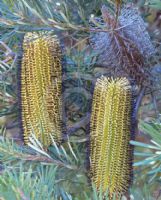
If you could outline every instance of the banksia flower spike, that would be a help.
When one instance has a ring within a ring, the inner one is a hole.
[[[59,143],[61,139],[61,129],[62,125],[61,123],[62,119],[61,100],[62,78],[61,55],[60,46],[58,41],[56,37],[52,36],[48,33],[40,33],[27,33],[24,38],[23,49],[23,55],[21,67],[21,73],[20,77],[21,81],[20,87],[21,97],[21,118],[25,144],[29,143],[29,137],[32,133],[35,134],[36,138],[41,141],[43,145],[47,147],[51,144],[51,134],[57,143]]]
[[[137,9],[133,6],[129,5],[125,6],[120,10],[121,1],[116,1],[116,16],[112,14],[108,8],[104,4],[101,9],[102,15],[100,18],[96,18],[92,19],[91,26],[99,30],[98,32],[90,32],[90,42],[92,47],[98,54],[96,63],[97,62],[98,66],[104,66],[107,70],[108,76],[113,76],[118,77],[119,76],[127,77],[131,80],[136,82],[138,86],[139,85],[149,84],[149,73],[147,73],[148,65],[150,58],[155,55],[155,51],[156,52],[149,35],[146,29],[146,25]],[[95,21],[102,26],[104,30],[112,30],[110,31],[104,31],[93,23]]]
[[[132,176],[132,150],[129,142],[131,138],[131,127],[132,97],[132,93],[131,88],[127,79],[125,78],[119,78],[115,79],[109,78],[103,76],[97,80],[94,92],[90,128],[90,174],[92,182],[96,185],[96,188],[104,193],[108,190],[110,198],[114,193],[118,196],[125,194],[128,190],[131,182]]]

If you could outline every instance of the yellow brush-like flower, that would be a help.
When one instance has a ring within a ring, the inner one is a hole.
[[[101,77],[101,78],[97,80],[94,92],[91,120],[90,129],[90,173],[92,182],[95,184],[98,191],[101,187],[102,192],[104,193],[108,190],[110,197],[112,197],[114,193],[120,196],[128,191],[131,182],[132,176],[132,167],[131,163],[132,159],[132,151],[131,147],[129,143],[131,136],[131,123],[132,101],[132,93],[131,88],[127,79],[123,78],[112,79],[112,78]]]
[[[20,77],[21,81],[20,87],[21,93],[21,110],[22,126],[24,137],[24,141],[26,145],[29,141],[29,136],[33,134],[41,141],[43,145],[47,147],[51,144],[51,134],[57,143],[61,142],[62,126],[62,111],[61,107],[62,103],[61,97],[62,89],[62,77],[61,56],[61,52],[59,43],[56,36],[52,36],[48,33],[40,33],[27,33],[24,38],[23,49],[23,55],[21,67],[21,73]]]

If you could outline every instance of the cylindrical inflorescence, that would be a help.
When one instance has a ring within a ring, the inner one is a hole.
[[[125,194],[128,190],[130,186],[132,178],[132,149],[129,143],[131,138],[131,124],[132,102],[132,91],[129,82],[126,78],[119,78],[113,79],[102,76],[101,78],[97,80],[94,92],[90,128],[90,171],[91,181],[95,184],[98,191],[100,190],[104,193],[108,190],[110,198],[115,194],[118,196]]]
[[[29,141],[29,135],[34,134],[38,140],[40,140],[44,146],[48,146],[52,143],[51,136],[52,136],[58,144],[61,140],[62,132],[62,100],[61,96],[62,90],[62,78],[61,55],[61,51],[58,39],[54,36],[51,36],[50,33],[42,32],[37,33],[27,33],[24,38],[23,47],[23,55],[21,67],[20,83],[21,97],[20,101],[21,105],[21,112],[22,126],[24,137],[24,141],[26,145]]]

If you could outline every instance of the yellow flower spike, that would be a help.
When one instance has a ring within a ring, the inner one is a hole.
[[[40,33],[27,33],[24,38],[23,47],[23,55],[21,67],[21,73],[20,77],[21,81],[20,88],[21,86],[21,112],[22,126],[24,137],[24,141],[26,145],[29,141],[29,137],[31,134],[35,134],[36,138],[41,141],[44,146],[48,147],[51,143],[51,134],[57,143],[61,142],[62,130],[62,101],[61,97],[62,89],[62,77],[61,56],[61,52],[59,43],[56,36],[52,36],[48,33]]]
[[[131,124],[132,102],[132,91],[128,81],[126,78],[119,78],[115,79],[109,78],[103,76],[97,80],[94,92],[90,128],[90,173],[92,182],[96,185],[97,190],[101,189],[104,194],[108,190],[110,197],[114,196],[114,192],[118,196],[125,194],[128,190],[131,183],[132,175],[132,150],[129,142],[131,138]]]

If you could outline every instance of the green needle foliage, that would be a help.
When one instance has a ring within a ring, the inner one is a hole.
[[[101,19],[101,7],[105,5],[115,19],[116,14],[114,8],[122,6],[127,2],[135,2],[131,0],[120,1],[110,0],[4,0],[0,0],[0,127],[3,127],[0,134],[0,199],[7,200],[13,199],[20,200],[42,200],[50,199],[59,200],[109,200],[109,187],[106,194],[101,187],[99,193],[97,184],[93,185],[89,179],[89,171],[86,166],[87,154],[87,142],[89,139],[87,132],[89,124],[93,89],[97,78],[103,75],[112,75],[107,70],[107,66],[101,66],[97,63],[98,53],[93,49],[89,45],[90,34],[96,34],[108,31],[102,25],[101,20],[98,23],[97,19]],[[17,64],[23,52],[19,50],[19,46],[22,46],[22,37],[29,32],[34,32],[38,33],[40,31],[48,31],[59,36],[64,45],[63,57],[65,54],[66,60],[66,65],[63,65],[63,103],[62,108],[65,121],[67,128],[66,137],[61,145],[56,144],[55,138],[49,133],[51,147],[44,147],[43,141],[39,141],[35,136],[34,131],[27,135],[28,146],[24,146],[18,135],[19,133],[19,121],[17,118],[18,113],[17,82]],[[159,123],[141,124],[140,127],[141,130],[151,136],[151,143],[143,143],[132,141],[136,149],[135,153],[134,182],[130,189],[129,196],[123,196],[122,199],[151,200],[159,199],[159,194],[155,195],[152,193],[157,192],[160,179],[160,135],[160,127]],[[152,7],[159,7],[159,1],[156,0],[152,1],[141,1],[142,7],[146,3],[150,8],[148,12],[151,12]],[[122,57],[125,48],[120,47],[114,55],[118,56],[119,60],[114,60],[109,57],[112,62],[118,63]],[[132,47],[136,45],[130,39],[131,45],[127,49],[129,54],[128,58],[134,58]],[[131,27],[128,22],[125,27],[120,26],[116,33],[122,33],[122,31]],[[114,72],[117,66],[110,66]],[[129,42],[126,36],[124,38],[127,45]],[[96,25],[91,28],[91,22]],[[134,36],[138,35],[130,30]],[[117,199],[114,193],[113,200]],[[5,138],[10,135],[12,139]],[[119,177],[119,171],[116,175],[115,177]],[[133,29],[138,30],[132,24]],[[117,41],[115,47],[119,47]],[[148,63],[147,70],[148,71],[150,63]],[[160,89],[160,82],[157,87]],[[144,30],[140,32],[144,35]],[[145,92],[149,92],[150,87]],[[147,14],[146,8],[144,13]],[[124,36],[119,34],[121,38]],[[126,142],[126,146],[130,145]]]
[[[73,142],[67,141],[62,145],[58,147],[53,138],[52,139],[52,145],[47,152],[42,145],[36,138],[34,134],[28,139],[30,140],[29,147],[21,145],[22,146],[18,145],[12,140],[2,137],[0,141],[0,151],[1,171],[2,173],[0,185],[1,196],[0,197],[4,198],[9,199],[10,195],[16,198],[23,193],[26,198],[33,199],[62,199],[69,199],[65,196],[72,196],[72,199],[83,199],[85,194],[81,192],[83,189],[87,195],[91,195],[91,188],[88,182],[86,174],[86,170],[84,166],[85,152],[79,153],[80,145]],[[22,183],[25,181],[25,184]]]
[[[35,169],[37,171],[33,171],[33,170],[30,165],[30,167],[29,168],[24,170],[25,166],[21,165],[17,167],[17,170],[11,169],[6,169],[2,176],[0,178],[0,197],[2,197],[5,199],[19,200],[24,199],[32,199],[34,200],[38,199],[43,200],[47,199],[48,200],[55,200],[56,194],[55,195],[56,187],[55,179],[56,171],[56,167],[52,166],[48,166],[44,167],[45,166],[40,166]]]
[[[154,8],[158,10],[161,9],[161,2],[158,0],[147,0],[146,2],[146,6],[147,5],[152,8]]]
[[[134,163],[134,167],[138,168],[139,167],[143,170],[147,170],[143,174],[145,173],[148,177],[150,183],[153,182],[157,181],[160,182],[161,180],[161,133],[160,135],[161,126],[160,122],[156,122],[158,121],[147,124],[149,123],[140,122],[140,128],[143,132],[147,134],[151,137],[150,144],[135,141],[131,141],[131,144],[135,145],[137,147],[136,149],[135,155],[139,160]],[[138,149],[139,147],[139,150],[136,150]]]
[[[88,200],[102,200],[104,195],[104,200],[109,200],[109,196],[108,192],[104,193],[100,190],[99,194],[95,185],[90,186],[87,179],[86,170],[84,164],[85,156],[85,152],[80,154],[80,143],[75,141],[71,142],[69,141],[62,146],[58,147],[54,142],[52,147],[50,147],[49,151],[44,150],[42,146],[38,140],[34,136],[30,139],[32,143],[30,143],[30,149],[29,147],[17,145],[14,141],[1,137],[0,144],[0,159],[1,163],[0,190],[0,198],[7,200],[11,199],[15,200],[30,199],[35,200],[39,199],[44,200],[48,199],[61,200],[79,200],[83,199]],[[144,190],[140,190],[140,189],[136,187],[131,188],[131,197],[135,197],[137,199],[143,199],[154,200],[147,191],[149,191],[148,186],[145,186]],[[116,200],[115,195],[114,195],[112,200]],[[123,199],[127,199],[124,196]]]

